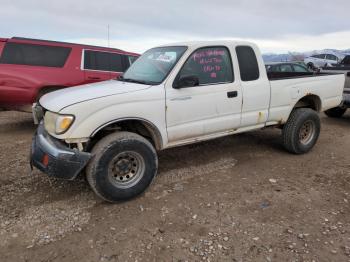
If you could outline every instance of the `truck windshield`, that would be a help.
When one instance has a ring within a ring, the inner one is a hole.
[[[130,67],[119,80],[121,81],[134,82],[143,84],[147,84],[156,85],[161,83],[165,79],[181,57],[184,53],[188,47],[182,46],[170,46],[168,47],[161,47],[153,48],[147,51],[133,63]]]

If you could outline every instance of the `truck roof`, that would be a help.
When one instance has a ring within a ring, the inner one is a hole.
[[[195,48],[197,47],[208,46],[220,46],[225,45],[229,46],[231,45],[235,46],[240,45],[245,45],[257,47],[257,45],[251,42],[246,41],[230,40],[216,40],[212,41],[193,41],[181,42],[177,42],[169,44],[162,45],[159,47],[168,46],[187,46]]]

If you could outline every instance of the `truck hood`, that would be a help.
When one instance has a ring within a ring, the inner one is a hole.
[[[64,108],[68,106],[86,101],[100,98],[114,95],[118,95],[137,91],[146,89],[150,87],[149,85],[118,81],[114,80],[107,81],[96,83],[66,88],[53,92],[47,94],[42,97],[39,102],[41,106],[50,111],[54,112],[58,112]]]

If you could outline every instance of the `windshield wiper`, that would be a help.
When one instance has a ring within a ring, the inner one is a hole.
[[[124,78],[123,76],[119,76],[117,79],[117,80],[125,82],[129,82],[143,84],[147,85],[151,83],[141,80],[134,79],[128,78]]]
[[[143,84],[148,84],[148,82],[141,80],[132,79],[128,78],[123,78],[123,81],[128,82],[136,83]]]

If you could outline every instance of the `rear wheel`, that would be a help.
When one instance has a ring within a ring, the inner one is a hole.
[[[105,137],[96,144],[91,152],[93,156],[86,169],[87,179],[94,192],[103,199],[110,202],[125,200],[135,197],[143,192],[151,183],[157,172],[158,161],[156,151],[150,142],[144,138],[136,134],[128,132],[116,132]]]
[[[320,133],[320,120],[318,114],[314,110],[307,108],[300,108],[292,111],[290,116],[282,131],[283,141],[284,146],[286,149],[288,151],[295,154],[302,154],[307,152],[311,150],[317,141]]]
[[[325,111],[325,114],[329,117],[335,118],[339,118],[343,116],[347,109],[345,108],[339,107],[335,107],[337,108],[328,109],[330,110]]]
[[[314,70],[314,67],[315,69],[313,62],[312,64],[311,62],[307,64],[307,67],[312,70]]]

